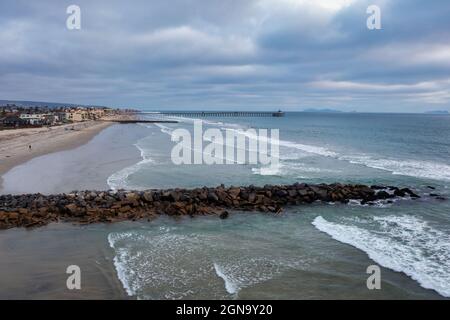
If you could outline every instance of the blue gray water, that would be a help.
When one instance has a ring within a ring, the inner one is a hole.
[[[222,221],[214,217],[175,220],[163,218],[154,221],[120,224],[112,229],[101,230],[106,246],[110,248],[114,267],[126,293],[132,297],[145,299],[222,298],[429,298],[450,297],[450,201],[437,200],[428,195],[433,192],[450,198],[450,117],[446,115],[289,113],[283,118],[207,118],[204,127],[222,129],[275,128],[280,130],[280,166],[276,169],[257,165],[174,165],[169,157],[173,144],[170,134],[176,128],[192,129],[193,119],[181,118],[179,124],[137,125],[117,126],[108,128],[78,152],[83,158],[93,150],[103,154],[92,160],[101,173],[93,184],[99,188],[106,185],[114,189],[135,189],[229,185],[338,182],[407,186],[416,190],[423,197],[418,200],[405,199],[369,206],[353,202],[349,204],[319,204],[288,208],[282,216],[242,213],[233,213],[230,219]],[[16,168],[5,176],[4,192],[43,189],[50,192],[83,188],[83,183],[65,186],[60,175],[56,179],[59,187],[55,190],[56,182],[24,185],[16,182],[28,172],[38,181],[52,174],[49,170],[32,170],[46,163],[64,163],[74,156],[68,151],[56,155],[50,155],[34,159],[28,164]],[[382,290],[367,290],[367,266],[375,264],[381,266]],[[73,162],[74,171],[81,167]],[[90,176],[80,174],[87,182]]]
[[[150,298],[194,298],[202,294],[191,288],[202,288],[206,297],[212,294],[221,295],[221,277],[228,293],[245,296],[239,289],[255,286],[261,289],[267,283],[267,296],[284,297],[291,290],[269,284],[275,279],[283,279],[286,275],[320,269],[322,255],[330,255],[317,242],[325,234],[341,244],[348,244],[367,254],[372,263],[403,273],[425,288],[433,289],[443,296],[450,296],[450,234],[449,205],[445,202],[430,199],[427,195],[431,192],[429,185],[437,189],[432,192],[447,195],[450,178],[450,117],[429,115],[336,114],[292,113],[283,118],[209,118],[204,126],[222,129],[275,128],[280,130],[280,167],[275,169],[252,165],[189,165],[173,166],[169,157],[173,144],[170,140],[171,131],[180,127],[192,130],[192,119],[181,119],[181,124],[148,125],[149,135],[135,143],[142,155],[141,161],[110,176],[108,182],[112,188],[143,188],[212,186],[222,183],[229,185],[305,182],[342,182],[410,186],[425,196],[419,201],[404,200],[391,204],[379,204],[375,209],[354,203],[348,206],[327,205],[287,210],[288,217],[274,221],[269,218],[237,218],[236,226],[220,230],[214,222],[194,222],[174,228],[163,226],[159,229],[141,230],[111,234],[109,238],[111,245],[118,253],[116,264],[128,292]],[[363,279],[365,270],[361,265],[359,277]],[[298,292],[293,296],[307,297]],[[364,280],[359,285],[366,290]],[[300,217],[292,212],[301,211]],[[135,278],[139,274],[146,279]]]

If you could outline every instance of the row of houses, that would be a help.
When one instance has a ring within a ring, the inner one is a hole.
[[[119,111],[107,108],[88,108],[84,107],[74,108],[60,108],[52,110],[35,108],[17,108],[15,109],[9,106],[5,107],[0,107],[0,128],[36,127],[43,126],[53,126],[68,123],[80,122],[92,120],[98,120],[105,116],[118,112]]]

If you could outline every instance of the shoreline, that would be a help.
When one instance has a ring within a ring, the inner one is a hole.
[[[56,127],[42,128],[32,128],[5,130],[0,131],[0,190],[2,189],[3,175],[15,167],[37,157],[55,152],[73,149],[85,144],[104,129],[114,124],[113,122],[101,121],[88,121],[83,123],[69,124]],[[28,148],[31,144],[31,150]]]

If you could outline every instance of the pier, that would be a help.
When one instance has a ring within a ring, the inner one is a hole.
[[[109,120],[102,120],[102,121],[119,123],[122,124],[128,124],[147,123],[178,123],[178,121],[172,120],[149,120],[131,119],[113,119]]]
[[[193,117],[282,117],[286,114],[280,110],[275,112],[255,111],[178,111],[156,112],[139,112],[139,114],[150,114],[156,116],[170,116]]]

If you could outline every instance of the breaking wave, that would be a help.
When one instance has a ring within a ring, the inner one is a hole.
[[[199,233],[185,232],[182,225],[180,229],[176,228],[161,227],[150,230],[135,230],[127,232],[113,232],[108,235],[108,241],[115,254],[114,265],[119,278],[128,295],[143,299],[210,299],[237,298],[242,289],[270,280],[289,270],[307,268],[311,262],[305,256],[282,253],[284,249],[277,249],[272,242],[262,245],[260,241],[254,242],[249,238],[238,240],[230,241],[228,235],[217,230],[213,233],[205,232]]]
[[[370,156],[361,155],[363,156],[343,156],[339,157],[339,160],[344,160],[354,164],[358,164],[373,168],[392,172],[392,174],[410,176],[420,178],[427,178],[437,180],[445,180],[450,181],[450,165],[443,164],[434,162],[413,160],[380,159],[377,159]]]
[[[356,220],[350,220],[350,224],[344,223],[329,222],[319,215],[312,223],[317,229],[328,234],[334,239],[353,246],[367,253],[370,258],[382,266],[398,272],[402,272],[418,282],[423,288],[436,290],[441,296],[450,297],[450,236],[442,231],[432,227],[426,222],[416,217],[407,215],[397,216],[376,216],[368,219],[359,227]]]
[[[139,142],[133,145],[139,149],[141,156],[142,160],[135,164],[131,166],[122,169],[114,173],[108,177],[107,182],[108,186],[113,190],[124,189],[130,189],[134,186],[129,185],[128,177],[140,170],[143,165],[155,162],[150,157],[148,150],[141,146]]]

